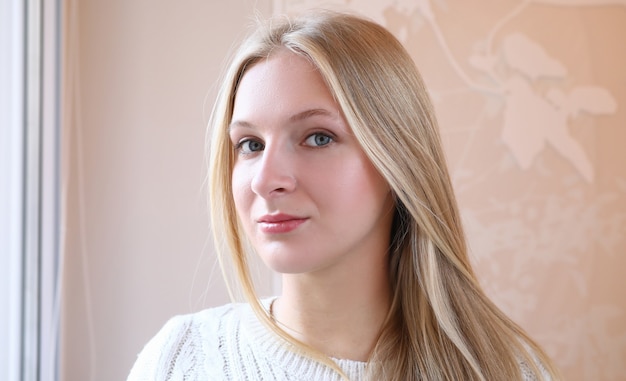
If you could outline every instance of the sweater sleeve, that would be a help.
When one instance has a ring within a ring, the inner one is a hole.
[[[189,316],[178,316],[169,320],[157,334],[148,342],[139,355],[126,381],[153,381],[188,380],[202,379],[202,359],[203,355],[201,347],[195,338],[193,327],[193,319]]]

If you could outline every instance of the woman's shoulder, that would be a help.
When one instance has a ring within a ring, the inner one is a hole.
[[[524,347],[529,357],[526,359],[519,358],[518,361],[522,378],[523,381],[536,381],[540,380],[545,381],[549,381],[553,380],[553,379],[545,364],[541,361],[538,353],[534,350],[527,344],[524,344]]]
[[[235,320],[240,320],[250,309],[247,304],[237,303],[232,303],[221,306],[210,308],[198,312],[182,315],[178,315],[169,319],[157,334],[155,338],[167,343],[176,344],[181,344],[188,341],[196,339],[203,339],[207,336],[218,335],[224,328],[224,321],[231,322]]]
[[[166,325],[171,323],[173,325],[183,325],[192,326],[198,329],[203,329],[210,330],[219,329],[225,319],[238,319],[252,311],[249,305],[245,303],[230,303],[221,306],[205,309],[201,311],[185,315],[174,316]]]
[[[219,368],[219,364],[222,359],[220,351],[220,341],[230,334],[226,331],[232,328],[234,324],[252,311],[247,304],[232,303],[218,307],[210,308],[194,313],[172,317],[145,346],[139,355],[128,377],[128,381],[144,380],[177,379],[206,379],[208,370]]]
[[[524,361],[519,361],[520,369],[523,381],[536,381],[540,380],[536,372],[528,363]],[[537,360],[535,360],[535,364],[541,376],[541,380],[550,381],[552,380],[551,376],[543,365]]]

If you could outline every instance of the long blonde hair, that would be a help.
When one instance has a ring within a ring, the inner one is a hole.
[[[232,196],[231,175],[235,157],[228,135],[237,87],[247,68],[283,47],[310,60],[318,69],[341,108],[347,121],[367,156],[389,184],[395,195],[396,207],[389,253],[392,304],[386,322],[370,358],[368,369],[372,379],[403,380],[520,380],[531,373],[538,380],[559,378],[549,359],[524,331],[502,313],[485,295],[479,286],[468,259],[466,243],[440,140],[434,111],[418,71],[405,49],[386,29],[368,20],[347,14],[317,11],[292,19],[276,19],[258,28],[241,46],[231,63],[213,111],[210,153],[210,202],[213,230],[218,252],[223,259],[230,257],[241,290],[262,322],[304,354],[333,368],[343,375],[335,363],[326,356],[292,337],[272,321],[258,300],[248,266],[248,244],[237,217]]]

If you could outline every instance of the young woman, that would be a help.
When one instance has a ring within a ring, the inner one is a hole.
[[[504,315],[483,293],[469,264],[465,240],[438,133],[433,109],[415,65],[399,42],[381,26],[356,16],[316,11],[294,19],[277,19],[258,29],[242,45],[231,64],[213,112],[212,124],[210,193],[213,229],[219,252],[233,260],[224,270],[232,269],[248,303],[232,304],[172,319],[142,351],[128,380],[553,380],[559,378],[549,359],[524,331]],[[261,301],[256,294],[247,264],[249,255],[259,255],[270,268],[282,274],[282,295]]]

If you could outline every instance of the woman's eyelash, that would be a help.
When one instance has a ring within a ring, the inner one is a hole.
[[[264,144],[257,140],[247,138],[249,139],[243,139],[238,142],[235,146],[235,150],[245,154],[256,152],[263,150]]]
[[[336,137],[332,134],[327,132],[317,132],[309,134],[305,139],[303,143],[307,146],[318,148],[323,148],[336,141]],[[254,138],[243,138],[234,144],[234,150],[243,154],[250,154],[255,152],[262,151],[265,147],[264,143]]]
[[[305,139],[305,143],[310,146],[317,147],[323,147],[335,141],[335,137],[328,133],[322,132],[317,132],[312,134],[311,134]]]

